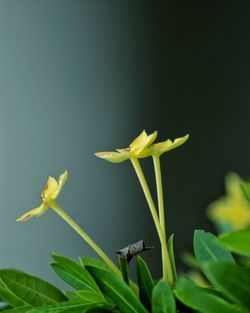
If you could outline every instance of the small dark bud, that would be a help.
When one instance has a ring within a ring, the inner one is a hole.
[[[120,255],[123,258],[127,259],[128,262],[136,255],[143,251],[146,251],[151,249],[154,247],[148,247],[144,244],[143,240],[141,240],[124,248],[120,250],[116,251],[116,253]]]

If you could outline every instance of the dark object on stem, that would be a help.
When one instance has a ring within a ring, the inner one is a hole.
[[[145,241],[141,240],[133,244],[131,244],[124,248],[120,250],[116,251],[116,253],[120,255],[120,257],[124,258],[125,259],[129,262],[133,257],[143,251],[146,251],[151,249],[155,247],[147,247],[144,242]]]

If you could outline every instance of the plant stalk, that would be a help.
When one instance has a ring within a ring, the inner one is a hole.
[[[130,159],[135,170],[143,190],[150,209],[155,225],[160,240],[162,251],[162,257],[164,261],[163,264],[163,278],[168,281],[172,286],[174,282],[173,279],[173,275],[172,271],[170,258],[166,243],[166,240],[160,223],[155,205],[153,200],[147,183],[140,164],[137,158],[132,158]]]
[[[113,262],[103,251],[87,234],[68,214],[55,202],[56,203],[53,203],[52,209],[65,221],[84,239],[87,243],[103,260],[114,272],[120,276],[121,276],[120,270],[119,270]]]
[[[160,158],[158,155],[154,156],[153,154],[153,161],[155,174],[157,191],[158,206],[159,212],[159,219],[162,231],[166,242],[166,230],[165,217],[164,204],[163,195],[162,178],[161,171]],[[162,263],[165,263],[165,257],[163,249],[162,250]]]
[[[160,157],[158,156],[153,156],[153,160],[155,173],[157,190],[158,205],[159,213],[159,218],[163,234],[165,234],[164,235],[166,239],[166,229],[165,218],[164,201],[163,196],[162,177],[161,172]]]

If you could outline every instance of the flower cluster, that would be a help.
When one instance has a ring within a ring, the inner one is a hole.
[[[150,156],[157,155],[159,156],[166,152],[167,152],[183,144],[188,140],[189,136],[188,133],[186,136],[178,138],[173,141],[169,139],[158,143],[154,143],[158,135],[157,131],[154,132],[148,135],[145,130],[127,147],[129,148],[117,149],[115,151],[103,152],[99,152],[95,154],[96,156],[106,160],[113,163],[120,163],[126,160],[133,158],[144,158]]]
[[[162,183],[160,163],[160,156],[164,153],[169,151],[185,143],[189,137],[189,135],[173,140],[168,139],[162,142],[155,143],[157,136],[157,131],[154,132],[148,135],[145,130],[132,141],[128,148],[118,149],[116,151],[95,153],[97,154],[95,155],[112,163],[119,163],[130,159],[134,168],[143,190],[151,212],[158,234],[160,240],[162,251],[163,278],[167,280],[171,284],[173,284],[175,280],[175,266],[167,247],[166,241],[167,239],[165,225],[165,220]],[[26,221],[33,217],[43,215],[50,207],[60,216],[77,232],[116,273],[120,274],[120,272],[113,262],[91,238],[87,234],[58,204],[56,200],[62,189],[68,177],[68,172],[66,171],[59,177],[58,181],[52,177],[49,177],[47,182],[41,195],[41,202],[40,206],[24,214],[17,219],[17,221]],[[151,156],[153,159],[156,178],[158,205],[158,212],[138,159],[147,157]]]
[[[128,148],[116,149],[116,151],[104,152],[99,152],[95,154],[96,156],[113,163],[120,163],[127,160],[131,161],[144,193],[156,228],[161,245],[162,253],[162,260],[163,278],[167,280],[170,284],[174,283],[176,277],[174,261],[171,261],[171,256],[166,245],[167,239],[164,207],[162,182],[160,160],[160,156],[164,153],[174,149],[185,143],[188,139],[189,135],[175,139],[174,141],[168,139],[164,141],[155,143],[158,133],[156,131],[148,135],[144,129],[141,134],[132,141]],[[158,208],[154,201],[140,164],[139,159],[149,157],[150,155],[153,159],[157,190]]]

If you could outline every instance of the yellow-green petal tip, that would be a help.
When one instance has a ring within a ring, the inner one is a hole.
[[[120,163],[130,158],[130,154],[129,152],[124,150],[123,152],[122,150],[119,152],[99,152],[95,153],[96,156],[109,162],[114,163]]]

